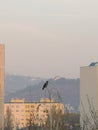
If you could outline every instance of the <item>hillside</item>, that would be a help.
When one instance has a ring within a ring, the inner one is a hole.
[[[54,99],[59,100],[56,98],[60,97],[58,95],[58,91],[62,100],[65,104],[69,104],[75,108],[78,108],[79,104],[79,90],[80,92],[79,83],[79,79],[66,79],[62,77],[61,78],[53,79],[49,79],[48,90],[46,88],[43,92],[42,87],[46,80],[44,79],[38,78],[34,80],[33,81],[31,77],[20,76],[16,76],[12,75],[7,77],[6,76],[5,85],[5,101],[8,102],[13,98],[23,98],[28,101],[37,101],[44,97],[49,97],[49,93],[51,93],[51,95]]]

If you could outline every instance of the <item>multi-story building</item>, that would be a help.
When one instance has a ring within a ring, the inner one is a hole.
[[[6,113],[8,106],[10,110],[11,110],[13,119],[14,127],[18,127],[17,126],[20,128],[28,126],[32,121],[32,124],[35,124],[40,126],[41,125],[45,124],[45,123],[47,119],[48,114],[50,113],[53,108],[55,108],[56,112],[58,110],[60,110],[63,115],[64,111],[64,105],[62,103],[56,102],[53,100],[50,101],[49,99],[41,99],[40,102],[25,102],[25,100],[24,99],[20,100],[21,99],[16,99],[14,101],[14,99],[10,101],[12,102],[6,103],[5,104],[4,110],[5,112],[5,116],[6,118]]]
[[[96,110],[98,110],[98,64],[96,61],[95,63],[91,63],[89,66],[81,67],[80,70],[80,100],[81,104],[80,107],[81,121],[82,123],[82,119],[85,113],[85,115],[87,114],[90,119],[90,109],[89,111],[90,107],[90,103],[95,109]]]
[[[4,45],[1,45],[0,43],[0,130],[3,130],[4,128]]]
[[[12,119],[13,123],[13,128],[14,126],[17,127],[19,126],[20,128],[24,126],[24,121],[25,109],[24,100],[20,100],[16,99],[18,100],[11,100],[11,102],[9,103],[5,103],[4,106],[4,111],[5,119],[9,117],[7,116],[9,115],[6,115],[10,113],[7,113],[8,109],[11,111],[10,116],[12,116],[8,118],[13,118]],[[6,123],[6,119],[5,122]],[[6,124],[5,125],[6,128]]]

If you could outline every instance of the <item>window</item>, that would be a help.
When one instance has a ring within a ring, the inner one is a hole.
[[[19,105],[16,105],[16,108],[19,108]]]

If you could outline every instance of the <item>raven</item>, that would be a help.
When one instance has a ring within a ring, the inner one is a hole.
[[[93,62],[88,66],[92,67],[90,66],[94,66],[98,64],[98,62]]]
[[[46,81],[43,86],[42,89],[43,91],[46,87],[47,89],[48,81]]]

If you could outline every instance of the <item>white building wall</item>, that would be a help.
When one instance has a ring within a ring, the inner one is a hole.
[[[81,121],[82,123],[82,117],[84,116],[83,114],[85,111],[85,115],[86,114],[90,117],[89,107],[88,98],[92,106],[93,105],[96,111],[97,109],[98,111],[98,65],[94,65],[96,66],[91,66],[81,67],[80,70],[80,107]],[[81,103],[82,101],[82,105]]]
[[[1,45],[0,43],[0,130],[3,130],[4,128],[4,45]]]

